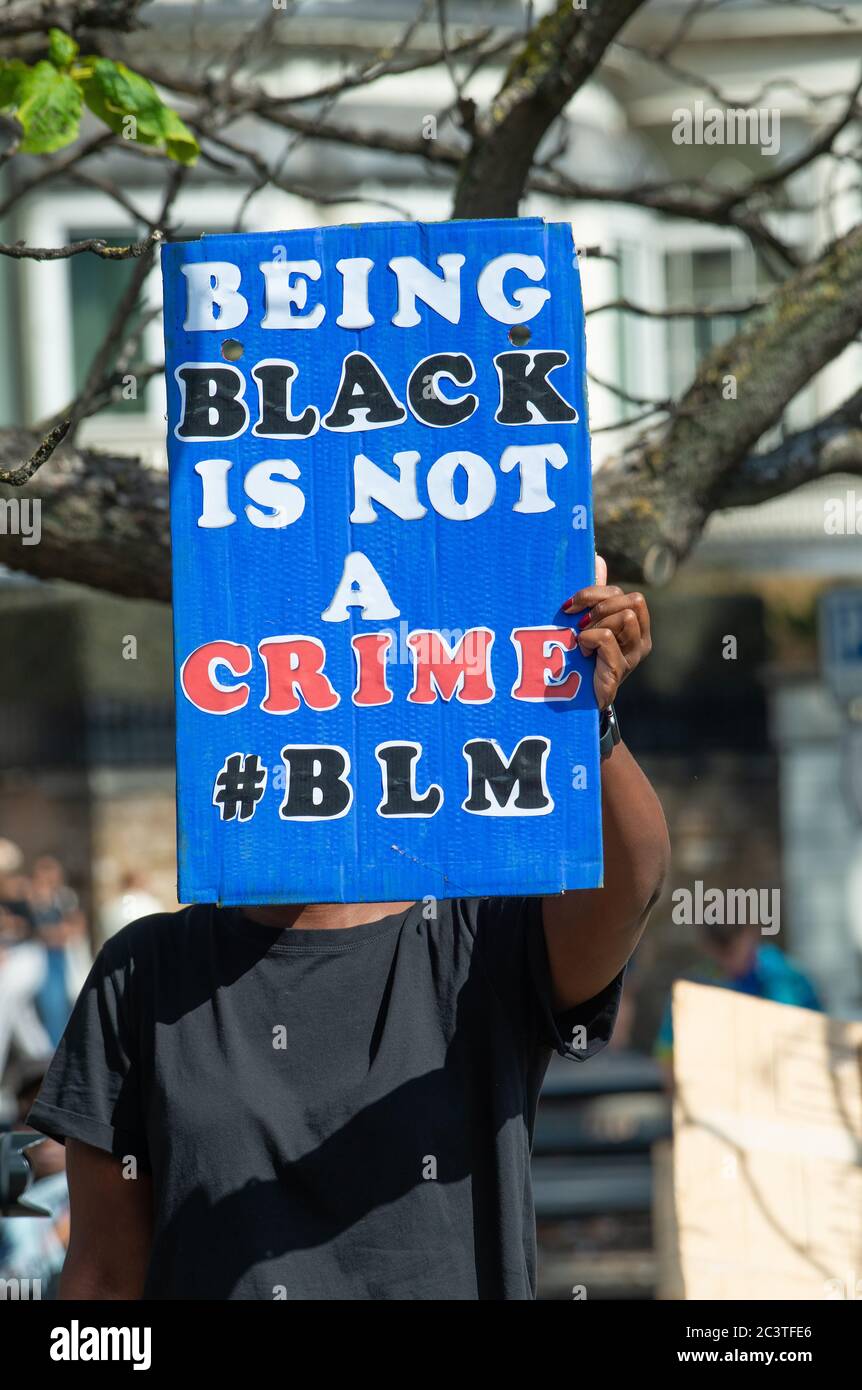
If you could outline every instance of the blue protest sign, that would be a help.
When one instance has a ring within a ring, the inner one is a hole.
[[[602,883],[598,744],[592,665],[575,647],[576,621],[560,605],[594,573],[582,306],[571,227],[523,219],[431,224],[390,223],[205,238],[163,249],[177,709],[179,896],[183,902],[395,901],[442,897],[547,893]]]

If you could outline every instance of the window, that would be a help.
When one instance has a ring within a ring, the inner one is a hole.
[[[667,304],[669,308],[694,306],[705,308],[728,303],[745,303],[767,293],[771,282],[758,263],[750,246],[743,245],[669,252],[665,259]],[[735,334],[743,325],[745,316],[722,315],[708,318],[672,319],[667,322],[667,345],[670,393],[676,397],[690,384],[699,361],[715,347]]]
[[[85,251],[69,259],[69,283],[71,302],[72,367],[75,395],[83,388],[95,354],[103,342],[113,316],[134,272],[135,260],[109,261]],[[125,245],[138,238],[139,233],[131,230],[126,234],[105,237],[103,229],[72,227],[69,232],[70,241],[79,241],[101,236],[110,246]],[[141,387],[134,396],[114,399],[112,409],[141,413],[146,410],[146,391]],[[140,341],[125,370],[132,375],[146,364],[143,346]],[[140,311],[130,320],[121,341],[116,346],[117,353],[140,318]]]
[[[641,414],[643,409],[633,400],[626,400],[625,395],[636,398],[645,393],[645,384],[642,373],[639,369],[639,325],[626,313],[616,311],[614,315],[616,330],[616,368],[614,382],[624,394],[616,400],[615,419],[621,422]],[[641,296],[637,277],[634,250],[628,243],[618,242],[615,248],[616,259],[614,263],[614,298],[638,302]]]

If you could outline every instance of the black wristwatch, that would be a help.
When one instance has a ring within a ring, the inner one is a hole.
[[[604,760],[610,756],[615,745],[621,742],[621,735],[613,704],[609,704],[600,714],[599,727],[599,741],[600,759]]]

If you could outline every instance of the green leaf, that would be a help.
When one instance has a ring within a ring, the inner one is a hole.
[[[21,75],[17,93],[17,118],[24,130],[25,137],[21,145],[22,152],[30,154],[51,153],[71,143],[78,134],[82,109],[82,96],[78,85],[69,74],[61,72],[49,61],[41,61]]]
[[[64,69],[69,67],[72,63],[79,50],[79,46],[73,38],[57,28],[50,28],[49,33],[49,58],[52,64],[58,68]]]
[[[193,165],[197,160],[200,150],[198,142],[175,111],[165,105],[163,109],[163,129],[166,151],[170,158],[184,165]]]
[[[84,98],[89,108],[115,133],[143,144],[163,147],[170,158],[185,164],[194,163],[199,152],[198,143],[177,114],[163,103],[153,84],[121,63],[108,59],[93,59],[93,74],[83,84]]]
[[[19,88],[22,76],[30,70],[25,63],[17,59],[10,60],[0,60],[0,110],[14,109],[17,104]]]
[[[153,85],[121,63],[99,58],[94,61],[93,74],[84,84],[84,98],[89,108],[117,134],[147,145],[157,145],[163,142],[162,119],[163,104]]]

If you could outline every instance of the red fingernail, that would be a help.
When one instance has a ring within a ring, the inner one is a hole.
[[[587,610],[578,621],[577,626],[578,630],[585,628],[589,623],[591,619],[590,610]]]

